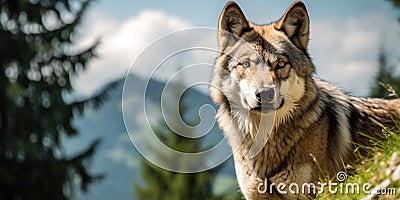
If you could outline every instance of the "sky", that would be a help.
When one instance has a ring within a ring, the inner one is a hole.
[[[102,0],[93,3],[85,18],[81,28],[77,43],[80,48],[86,47],[97,39],[101,38],[101,44],[98,49],[99,58],[89,64],[88,70],[74,79],[73,84],[76,91],[83,95],[90,95],[110,81],[124,77],[128,71],[146,79],[155,68],[151,62],[165,55],[173,49],[177,49],[192,45],[204,45],[211,48],[216,47],[216,30],[219,16],[226,2],[218,0],[186,1],[182,0],[174,1],[157,0],[153,1],[136,1],[128,0],[110,1]],[[380,0],[352,0],[318,1],[306,0],[305,2],[311,19],[309,53],[316,67],[317,76],[332,83],[336,84],[352,95],[361,96],[366,96],[373,80],[373,76],[377,69],[377,61],[379,50],[383,48],[389,55],[389,64],[394,65],[399,73],[400,47],[400,25],[397,20],[400,13],[392,8],[388,1]],[[216,55],[196,50],[192,55],[183,55],[160,67],[160,71],[155,73],[155,78],[170,79],[179,66],[183,68],[198,63],[206,63],[204,70],[195,69],[186,71],[184,76],[185,80],[209,82],[210,73]],[[292,1],[288,0],[277,1],[267,0],[252,1],[238,0],[237,2],[249,21],[259,24],[265,24],[279,19]],[[190,31],[178,32],[183,29],[190,30],[195,27],[212,28],[204,33]],[[149,61],[135,67],[135,61],[140,59]],[[176,37],[165,42],[168,34]],[[183,33],[177,36],[174,32]],[[146,51],[151,48],[151,52]]]

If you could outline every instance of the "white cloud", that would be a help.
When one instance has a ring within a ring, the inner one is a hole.
[[[377,70],[377,61],[379,49],[383,45],[389,53],[390,63],[395,63],[399,56],[400,52],[396,44],[400,43],[398,23],[395,19],[390,18],[383,13],[367,13],[363,15],[346,19],[340,18],[320,20],[316,19],[312,22],[310,52],[316,66],[317,72],[319,76],[328,81],[338,84],[351,93],[357,95],[368,95],[368,91],[372,82],[372,78]]]
[[[110,18],[106,16],[107,15],[98,11],[89,11],[87,15],[83,25],[83,29],[79,35],[81,36],[78,40],[78,48],[85,48],[91,45],[98,39],[102,37],[106,36],[106,33],[110,33],[114,31],[117,27],[117,24]]]
[[[89,14],[87,25],[82,38],[79,42],[78,47],[84,47],[90,45],[97,37],[102,37],[101,44],[97,50],[99,57],[89,64],[88,69],[77,77],[73,82],[75,90],[80,94],[85,95],[89,95],[104,84],[114,79],[122,77],[127,71],[137,55],[149,44],[154,40],[164,35],[173,31],[185,28],[190,27],[190,23],[175,17],[169,16],[160,11],[154,10],[144,10],[137,15],[130,18],[121,24],[116,23],[104,14],[93,11]]]

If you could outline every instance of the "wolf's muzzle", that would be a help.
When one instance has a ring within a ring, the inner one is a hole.
[[[273,87],[264,87],[262,88],[258,88],[256,92],[255,93],[256,98],[258,102],[257,106],[251,110],[258,110],[262,112],[268,112],[276,109],[274,99],[275,101],[275,88]]]
[[[273,87],[264,87],[262,88],[258,88],[256,91],[255,95],[257,100],[261,105],[266,104],[270,104],[275,98],[275,88]]]

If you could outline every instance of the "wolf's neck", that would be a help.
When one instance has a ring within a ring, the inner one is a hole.
[[[240,170],[254,175],[258,177],[264,177],[272,175],[273,171],[280,167],[292,147],[286,144],[284,137],[298,137],[296,133],[291,136],[286,136],[287,134],[278,129],[274,124],[274,115],[255,112],[246,112],[232,109],[231,113],[232,127],[234,129],[235,133],[228,134],[228,138],[234,152],[235,163],[240,163],[240,165],[236,166]],[[277,154],[276,151],[278,149],[283,150]],[[293,138],[292,142],[298,140],[298,138]]]

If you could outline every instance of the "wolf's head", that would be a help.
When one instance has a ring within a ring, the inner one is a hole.
[[[294,111],[300,100],[305,95],[306,85],[306,80],[310,78],[314,70],[313,65],[307,53],[307,48],[309,37],[309,19],[305,5],[301,2],[297,2],[293,3],[278,21],[267,25],[256,25],[249,22],[237,4],[233,2],[228,2],[224,8],[219,20],[219,30],[218,37],[220,53],[216,61],[216,67],[214,71],[212,83],[215,86],[211,88],[211,97],[217,104],[228,103],[231,108],[247,110],[251,112],[267,112],[276,111],[278,115],[285,116]]]

